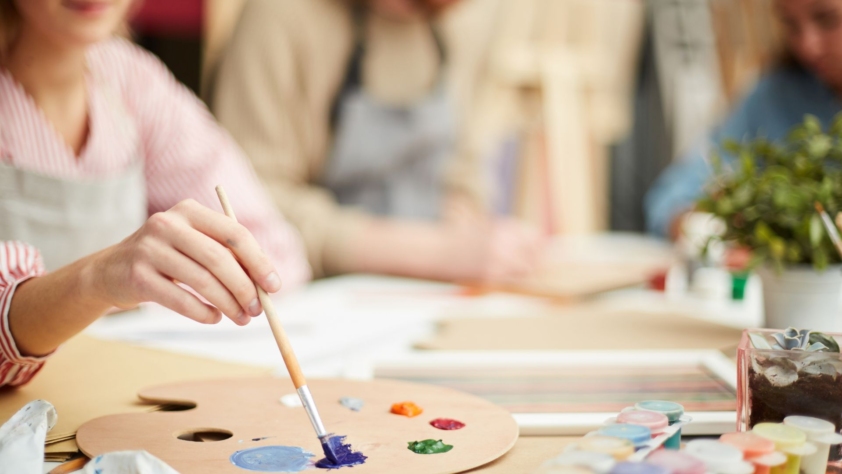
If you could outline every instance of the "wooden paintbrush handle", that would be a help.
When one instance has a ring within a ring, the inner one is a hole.
[[[301,370],[299,363],[269,296],[256,282],[255,287],[257,291],[260,301],[287,369],[296,389],[306,385],[306,380]],[[237,220],[226,194],[222,186],[217,186],[216,191],[225,214],[236,222]]]
[[[290,376],[296,389],[306,385],[306,380],[301,370],[299,363],[286,334],[269,296],[263,289],[256,285],[257,291],[266,316],[283,359]]]

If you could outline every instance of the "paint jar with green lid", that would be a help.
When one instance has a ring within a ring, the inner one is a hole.
[[[815,453],[817,449],[812,443],[808,443],[806,433],[797,428],[777,423],[759,423],[754,426],[752,432],[775,443],[776,450],[782,452],[787,455],[787,462],[780,466],[773,467],[770,472],[773,474],[799,474],[802,457]]]
[[[836,433],[835,425],[828,421],[816,418],[803,416],[789,416],[784,419],[784,424],[798,429],[804,432],[807,436],[807,440],[816,446],[817,450],[814,454],[802,456],[800,470],[802,474],[824,474],[827,470],[830,451],[830,446],[842,444],[842,435]]]
[[[671,426],[679,421],[684,414],[684,407],[680,404],[674,402],[657,400],[649,400],[636,403],[635,408],[639,410],[652,411],[660,413],[666,416]],[[669,449],[676,450],[680,449],[681,443],[681,429],[675,435],[671,437],[664,443],[664,448]]]

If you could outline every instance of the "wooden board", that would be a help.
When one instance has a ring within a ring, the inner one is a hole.
[[[518,438],[518,425],[507,411],[485,400],[446,388],[386,380],[362,381],[338,380],[311,380],[307,381],[326,426],[332,432],[346,435],[354,448],[369,456],[366,464],[353,467],[352,473],[384,473],[421,474],[462,472],[485,464],[505,454]],[[245,474],[249,472],[234,466],[228,458],[236,451],[259,446],[278,445],[299,446],[318,455],[322,451],[303,408],[291,408],[280,404],[279,397],[294,391],[290,381],[271,378],[217,380],[168,385],[142,390],[139,395],[143,400],[154,403],[196,404],[196,408],[188,411],[114,415],[93,420],[81,427],[77,434],[77,442],[84,453],[92,457],[106,452],[129,449],[144,449],[168,463],[182,474]],[[455,446],[449,453],[420,456],[406,449],[408,441],[437,438]],[[176,437],[189,429],[225,429],[234,435],[223,441],[201,443],[180,440]],[[424,409],[424,413],[413,419],[389,413],[392,403],[412,400]],[[440,417],[453,418],[466,423],[466,428],[454,431],[441,431],[429,425],[429,421]],[[337,403],[342,395],[364,399],[365,405],[360,412],[353,412]],[[272,437],[261,441],[250,440],[263,437]]]
[[[445,320],[439,323],[437,332],[431,339],[416,344],[417,348],[439,350],[595,350],[680,349],[714,349],[733,348],[733,354],[741,336],[741,330],[676,314],[646,313],[635,311],[610,311],[585,308],[573,308],[532,317],[494,318],[462,318]]]
[[[717,435],[732,431],[736,423],[736,364],[717,350],[690,351],[686,350],[638,351],[448,351],[419,352],[391,357],[375,364],[362,364],[346,374],[353,378],[382,377],[443,386],[479,396],[511,411],[520,428],[521,436],[548,435],[583,435],[602,426],[608,418],[642,400],[668,400],[682,404],[693,422],[683,430],[688,435]]]

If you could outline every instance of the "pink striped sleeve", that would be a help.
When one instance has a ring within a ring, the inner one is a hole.
[[[150,214],[168,209],[182,200],[192,198],[213,209],[221,211],[214,189],[217,184],[222,184],[226,189],[239,219],[253,234],[263,248],[272,258],[286,289],[296,288],[312,278],[304,247],[297,231],[285,221],[261,186],[250,164],[241,150],[227,132],[220,127],[201,101],[185,87],[179,83],[157,58],[133,45],[123,42],[117,43],[105,53],[113,56],[105,63],[118,64],[123,71],[124,93],[137,119],[145,158],[149,210]]]
[[[9,310],[14,292],[18,285],[27,279],[45,274],[45,270],[39,253],[34,247],[20,242],[10,241],[0,241],[0,386],[8,385],[17,386],[25,384],[40,370],[46,357],[29,357],[21,355],[11,334],[9,323]]]

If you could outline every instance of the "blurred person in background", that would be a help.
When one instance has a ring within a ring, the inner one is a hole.
[[[382,273],[443,280],[501,281],[526,276],[535,266],[542,246],[537,232],[512,219],[493,219],[487,216],[481,195],[482,166],[479,159],[462,149],[460,132],[461,102],[446,79],[451,68],[476,68],[489,38],[467,28],[443,34],[438,21],[460,6],[456,0],[248,0],[216,76],[211,105],[218,118],[243,147],[278,206],[303,235],[314,272],[320,276],[352,272]],[[457,61],[452,53],[458,45],[463,53]]]
[[[156,302],[199,322],[216,324],[224,315],[243,326],[262,311],[252,278],[268,292],[299,286],[309,279],[310,271],[298,233],[278,214],[234,140],[221,129],[198,98],[177,82],[159,60],[115,33],[124,22],[132,0],[0,0],[0,385],[21,385],[39,371],[47,355],[113,307],[131,308],[146,300]],[[226,185],[241,225],[220,213],[214,185]],[[179,285],[179,281],[193,289],[194,294]]]
[[[792,127],[802,122],[805,114],[815,115],[825,126],[829,125],[836,114],[842,111],[842,0],[774,0],[777,13],[784,29],[784,37],[788,57],[761,79],[755,87],[722,124],[714,130],[708,140],[710,147],[718,147],[727,139],[741,140],[763,137],[776,141],[784,138]],[[691,210],[695,201],[702,195],[703,187],[711,176],[712,171],[706,156],[709,147],[699,146],[666,169],[653,185],[645,199],[648,229],[652,233],[675,239],[679,234],[682,215]]]

